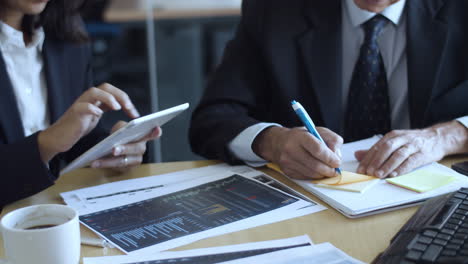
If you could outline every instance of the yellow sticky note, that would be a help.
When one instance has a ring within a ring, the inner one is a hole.
[[[361,182],[366,181],[377,179],[376,177],[364,175],[346,171],[342,171],[341,175],[335,177],[322,179],[318,180],[313,180],[312,182],[316,184],[338,185],[345,185],[353,183]]]
[[[311,181],[312,183],[317,184],[336,185],[334,186],[346,185],[354,183],[362,182],[367,181],[378,179],[378,178],[371,176],[364,175],[346,171],[342,171],[342,174],[335,177],[316,180]],[[277,164],[270,163],[266,166],[276,171],[284,174],[280,168]]]
[[[449,176],[439,173],[426,170],[419,170],[405,175],[390,179],[387,179],[387,182],[401,187],[421,193],[429,191],[443,186],[450,183],[455,180],[455,177]]]
[[[316,187],[318,187],[337,190],[350,192],[363,193],[374,185],[378,183],[379,179],[375,179],[373,180],[364,181],[340,185],[336,185],[320,184],[315,184]]]

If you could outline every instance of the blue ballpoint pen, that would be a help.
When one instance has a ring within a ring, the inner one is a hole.
[[[306,111],[300,103],[294,100],[291,103],[293,109],[307,129],[308,131],[323,143],[325,144],[324,140],[322,139],[320,135],[317,131],[315,127],[314,123]],[[341,174],[341,169],[339,168],[335,168],[336,172],[340,174]]]

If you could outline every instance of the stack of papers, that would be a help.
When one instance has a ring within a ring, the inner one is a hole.
[[[299,263],[346,264],[361,264],[362,262],[350,257],[329,243],[314,245],[307,235],[286,239],[268,241],[210,248],[172,252],[165,252],[142,255],[113,256],[107,257],[83,258],[83,264],[138,264],[145,263],[149,264],[182,263],[202,263],[206,264],[217,263],[266,263],[271,264],[290,263],[301,264]]]
[[[324,207],[308,199],[303,199],[301,195],[262,173],[245,166],[232,167],[223,164],[213,166],[127,181],[106,184],[61,194],[67,204],[79,211],[80,222],[124,252],[142,254],[166,250],[193,242],[200,239],[285,220],[324,210]]]

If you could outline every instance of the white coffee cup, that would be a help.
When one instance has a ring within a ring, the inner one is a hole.
[[[1,229],[3,236],[3,240],[5,251],[6,263],[10,264],[78,264],[80,260],[80,233],[78,217],[78,213],[73,209],[65,205],[52,204],[38,205],[21,208],[9,213],[1,219]]]

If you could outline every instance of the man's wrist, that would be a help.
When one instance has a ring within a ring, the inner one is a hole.
[[[459,154],[468,152],[468,129],[462,124],[455,120],[452,121],[436,125],[432,127],[436,132],[438,136],[442,139],[442,143],[444,148],[445,155]]]
[[[268,161],[272,161],[274,156],[276,146],[282,134],[283,134],[289,129],[282,127],[269,127],[261,132],[255,139],[252,145],[252,150],[259,156]]]

